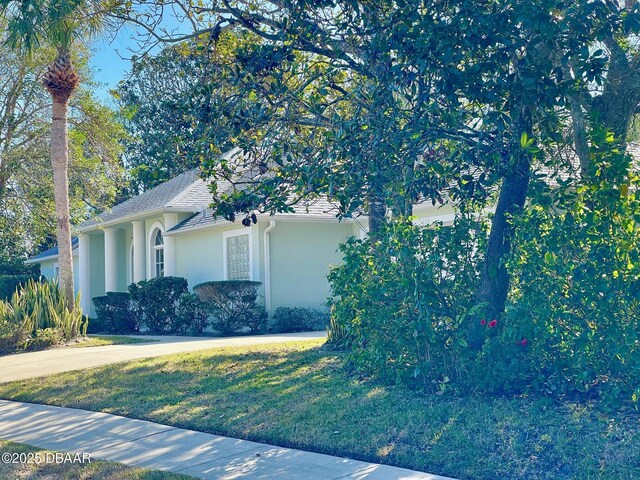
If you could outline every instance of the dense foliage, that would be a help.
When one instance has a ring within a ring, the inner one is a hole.
[[[3,80],[0,84],[0,264],[5,258],[24,259],[29,255],[50,247],[55,243],[57,223],[54,198],[54,180],[49,149],[51,134],[51,97],[42,87],[46,65],[56,53],[56,49],[45,46],[44,42],[30,56],[11,50],[7,42],[11,30],[8,26],[8,16],[0,15],[0,76]],[[72,224],[80,223],[90,216],[112,206],[124,183],[124,173],[120,156],[122,152],[121,141],[126,135],[114,112],[99,101],[93,92],[97,85],[95,74],[90,66],[89,46],[79,42],[72,58],[84,83],[70,100],[68,124],[69,155],[68,172],[70,220]]]
[[[165,333],[173,330],[173,323],[178,316],[177,311],[180,298],[188,293],[188,281],[181,277],[166,276],[154,278],[150,280],[146,280],[130,285],[128,289],[134,306],[134,310],[150,333]]]
[[[96,320],[91,322],[90,333],[98,332],[122,334],[138,332],[140,324],[138,311],[133,307],[130,294],[126,292],[107,292],[105,296],[95,297],[92,300],[95,307],[96,315]]]
[[[269,324],[269,330],[278,333],[285,333],[324,330],[328,324],[328,315],[324,312],[308,308],[300,307],[279,307],[270,315]]]
[[[154,278],[150,280],[145,280],[132,284],[128,288],[131,300],[132,316],[150,333],[160,334],[165,333],[175,333],[183,328],[179,324],[179,319],[182,318],[180,304],[182,298],[188,294],[188,283],[185,278],[168,276]]]
[[[12,275],[0,274],[0,300],[7,300],[11,298],[16,291],[20,286],[24,286],[29,280],[36,280],[38,277],[35,275]]]
[[[333,323],[332,331],[338,327],[344,330],[349,340],[351,359],[357,368],[365,372],[388,380],[411,383],[418,381],[436,389],[445,383],[464,374],[469,351],[465,338],[465,321],[474,311],[473,287],[477,281],[482,258],[480,254],[486,238],[486,226],[480,221],[468,218],[459,218],[453,227],[436,224],[424,227],[412,225],[405,221],[392,222],[375,240],[350,240],[342,246],[344,262],[329,274],[333,296],[331,310]]]
[[[227,281],[214,281],[202,283],[193,288],[194,292],[205,305],[212,317],[211,324],[213,329],[223,334],[231,334],[240,331],[244,328],[249,328],[253,332],[263,332],[266,328],[267,314],[263,307],[257,303],[261,282],[244,280],[231,280]]]
[[[484,380],[489,386],[519,390],[530,388],[555,395],[577,393],[591,397],[603,396],[609,403],[622,399],[640,401],[640,216],[640,184],[636,173],[629,175],[630,157],[612,143],[613,137],[592,139],[592,145],[603,145],[591,151],[597,174],[583,185],[571,182],[533,197],[531,206],[517,220],[516,248],[508,265],[516,279],[504,323],[498,327],[499,336],[486,346],[483,359],[493,373]]]
[[[477,309],[482,307],[473,293],[477,283],[485,232],[479,226],[459,219],[450,227],[435,226],[419,227],[394,222],[375,240],[352,240],[343,245],[344,263],[330,273],[333,297],[330,342],[349,348],[351,363],[360,371],[388,380],[420,385],[431,390],[451,386],[459,390],[499,393],[537,392],[555,397],[596,398],[610,405],[640,401],[640,232],[640,182],[629,156],[614,142],[612,134],[600,129],[592,134],[590,154],[597,174],[583,182],[560,175],[537,179],[534,195],[524,210],[509,219],[515,226],[514,248],[505,267],[514,279],[504,317],[475,316]],[[465,342],[465,320],[472,318],[487,340],[479,352]]]
[[[0,355],[17,351],[44,348],[55,344],[63,340],[69,340],[77,336],[86,334],[88,322],[81,312],[77,301],[73,310],[69,311],[66,306],[61,292],[56,283],[37,282],[30,279],[25,286],[19,288],[7,302],[0,301]]]
[[[95,297],[93,301],[96,309],[96,321],[92,323],[91,332],[123,334],[141,332],[157,334],[194,334],[201,333],[207,325],[208,316],[202,304],[195,295],[188,293],[188,285],[187,280],[181,277],[159,277],[149,280],[145,280],[129,286],[129,292],[107,292],[105,296]]]

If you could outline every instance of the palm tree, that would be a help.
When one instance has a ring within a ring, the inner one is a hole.
[[[68,145],[67,116],[69,99],[78,86],[80,79],[71,60],[71,54],[75,42],[86,39],[100,30],[100,0],[0,0],[0,12],[7,20],[8,45],[24,54],[30,55],[39,47],[52,47],[58,53],[43,77],[44,86],[52,98],[51,151],[51,160],[54,183],[54,196],[56,208],[59,273],[59,282],[69,309],[74,307],[73,263],[69,206],[68,181]]]

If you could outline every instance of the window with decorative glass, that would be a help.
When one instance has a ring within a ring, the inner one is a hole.
[[[231,236],[226,238],[226,271],[228,280],[250,280],[250,267],[249,234]]]

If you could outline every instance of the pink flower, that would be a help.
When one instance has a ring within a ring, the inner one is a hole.
[[[492,328],[497,326],[497,320],[493,319],[495,320],[491,320],[488,325],[489,328]]]
[[[522,347],[526,347],[526,346],[528,342],[529,341],[525,338],[526,339],[522,339],[521,342],[519,342]]]
[[[486,325],[486,320],[484,319],[483,318],[480,322],[482,326]]]

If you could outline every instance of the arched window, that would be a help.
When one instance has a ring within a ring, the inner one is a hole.
[[[162,233],[158,228],[152,238],[152,247],[154,263],[154,277],[164,277],[164,241]]]

